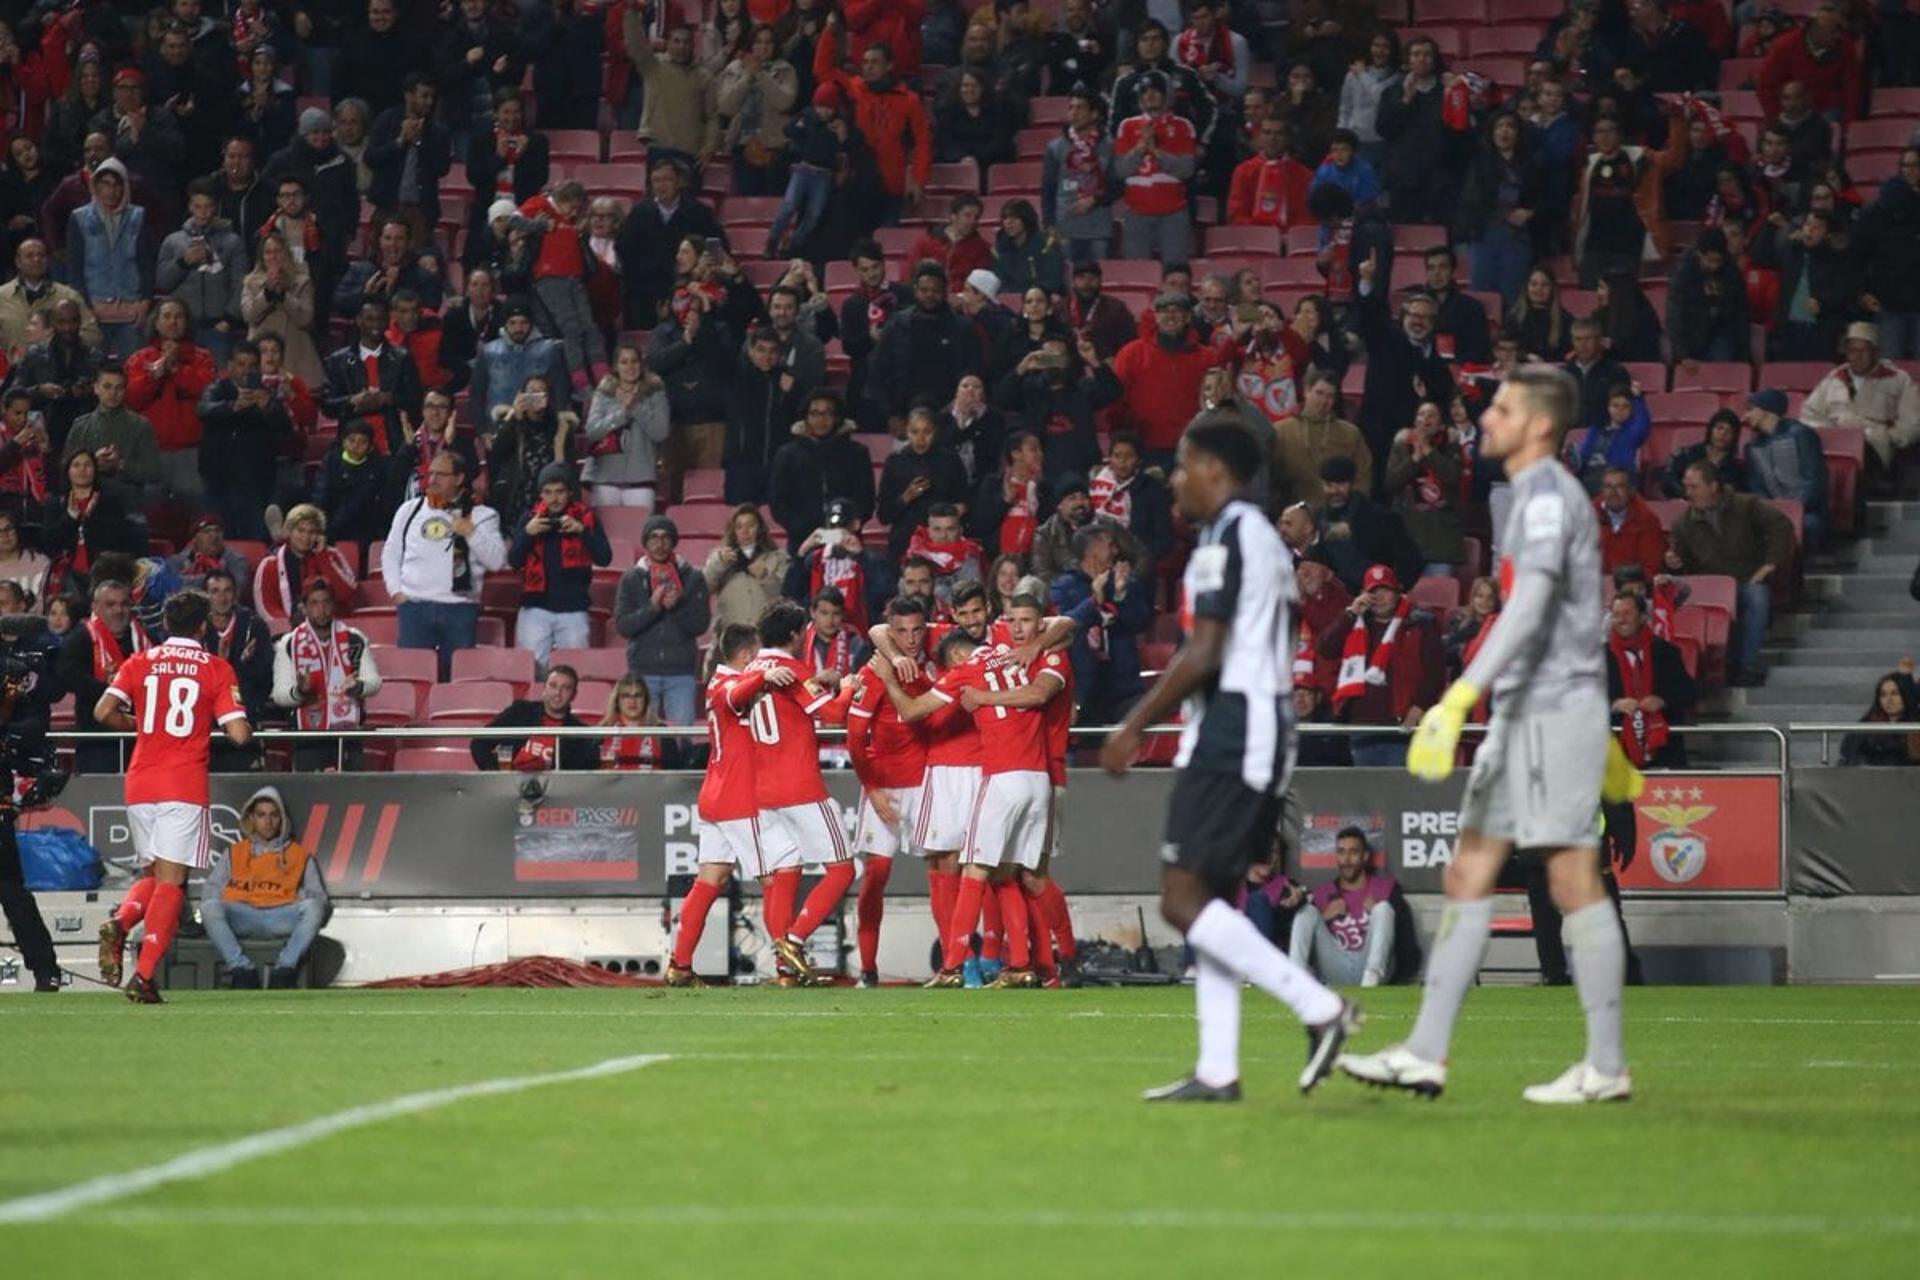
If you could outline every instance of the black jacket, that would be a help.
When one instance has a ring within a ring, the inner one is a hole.
[[[1714,55],[1700,31],[1689,23],[1674,19],[1651,40],[1635,27],[1628,27],[1623,43],[1627,61],[1642,68],[1646,78],[1646,87],[1655,93],[1677,93],[1714,88],[1718,82],[1719,59]]]
[[[1656,636],[1652,640],[1653,668],[1653,692],[1666,703],[1664,715],[1671,724],[1683,724],[1689,720],[1697,698],[1697,687],[1693,678],[1687,672],[1678,646]],[[1688,762],[1682,734],[1674,733],[1648,763],[1654,768],[1685,768]],[[1609,646],[1607,657],[1609,702],[1625,697],[1618,661]],[[1613,712],[1613,723],[1618,729],[1624,717]]]
[[[868,394],[884,415],[902,418],[918,399],[937,404],[948,402],[961,376],[982,371],[982,350],[971,322],[949,306],[943,305],[930,312],[915,306],[893,315],[878,338],[869,370]]]
[[[48,499],[41,526],[40,549],[53,560],[72,555],[78,544],[83,524],[89,555],[96,560],[103,551],[121,551],[137,556],[145,554],[145,543],[135,530],[124,507],[108,492],[102,489],[84,519],[77,521],[69,512],[65,494],[56,494]]]
[[[1436,333],[1451,338],[1454,346],[1453,359],[1461,363],[1490,364],[1492,360],[1490,321],[1483,303],[1458,289],[1452,289],[1438,306],[1436,317]]]
[[[210,384],[200,396],[197,408],[204,430],[198,459],[201,474],[211,491],[219,492],[231,488],[266,499],[271,496],[277,460],[295,428],[285,400],[270,396],[264,407],[241,409],[236,406],[241,387],[230,378],[223,377]]]
[[[417,205],[430,228],[438,222],[440,212],[439,183],[451,166],[451,141],[447,129],[429,116],[418,139],[410,146],[400,142],[400,132],[406,115],[404,106],[383,111],[369,129],[365,160],[373,176],[366,196],[378,208],[391,208],[400,204],[400,190],[409,152],[415,155]]]
[[[562,535],[555,532],[534,536],[526,530],[532,514],[527,512],[515,517],[514,535],[508,554],[508,563],[514,570],[522,570],[528,560],[536,556],[544,557],[546,588],[541,594],[523,588],[521,607],[535,607],[558,613],[585,613],[591,608],[590,589],[593,567],[567,568],[561,564]],[[597,519],[590,522],[580,536],[592,566],[608,566],[612,558],[611,547],[604,529]]]
[[[1359,594],[1366,569],[1374,564],[1385,564],[1393,568],[1401,583],[1410,584],[1418,578],[1425,562],[1399,514],[1355,492],[1342,507],[1325,506],[1319,513],[1321,544],[1331,560],[1336,574],[1352,593]],[[1338,524],[1346,524],[1348,533],[1345,538],[1335,536]]]
[[[937,444],[922,455],[904,447],[887,456],[880,475],[877,503],[879,519],[890,527],[889,550],[891,560],[897,564],[904,556],[915,529],[926,522],[932,506],[949,503],[964,504],[970,496],[965,471],[956,453]],[[903,496],[908,484],[922,474],[928,478],[928,488],[910,503]]]
[[[339,53],[333,86],[335,101],[355,96],[367,102],[374,117],[401,103],[405,78],[411,72],[426,68],[425,54],[397,22],[384,34],[374,32],[362,22],[344,33],[339,42]]]
[[[1434,399],[1444,410],[1455,396],[1452,370],[1429,339],[1430,350],[1417,349],[1388,314],[1382,291],[1377,289],[1374,296],[1362,302],[1361,313],[1366,323],[1367,357],[1364,396],[1359,423],[1376,460],[1383,460],[1389,456],[1394,435],[1411,423],[1421,402]],[[1375,466],[1375,486],[1384,485],[1384,465]]]
[[[1442,118],[1443,91],[1438,79],[1430,90],[1416,93],[1411,103],[1403,101],[1402,79],[1389,82],[1380,98],[1375,127],[1388,147],[1380,173],[1382,184],[1392,198],[1396,221],[1432,221],[1446,218],[1454,185],[1452,166],[1457,136],[1445,128]]]
[[[1614,386],[1631,383],[1631,376],[1621,363],[1605,354],[1590,368],[1583,372],[1576,361],[1569,360],[1562,367],[1575,381],[1580,397],[1580,423],[1589,424],[1605,421],[1608,395]]]
[[[470,232],[486,223],[488,208],[494,200],[498,181],[509,165],[498,154],[493,133],[475,131],[470,141],[465,162],[467,175],[476,195],[471,206],[469,222]],[[529,130],[517,161],[512,166],[512,198],[517,208],[546,188],[550,176],[550,146],[545,134],[537,130]]]
[[[835,498],[849,501],[862,522],[873,516],[875,499],[871,454],[853,438],[854,422],[846,419],[835,434],[816,439],[806,433],[804,420],[791,425],[792,438],[775,453],[769,492],[769,509],[776,522],[787,531],[791,544],[796,546],[823,522],[826,503]]]
[[[252,722],[257,725],[268,715],[279,717],[283,713],[273,705],[271,696],[274,658],[273,637],[265,624],[251,608],[236,605],[233,617],[233,630],[224,640],[216,639],[216,651],[232,665],[238,678],[243,703]]]
[[[1049,372],[1022,374],[1010,371],[1001,379],[995,393],[996,402],[1007,412],[1015,429],[1028,431],[1039,437],[1044,451],[1046,477],[1055,481],[1068,477],[1084,479],[1100,457],[1095,416],[1098,410],[1119,400],[1125,391],[1109,366],[1101,364],[1090,377],[1053,386]]]
[[[358,464],[349,463],[337,446],[322,461],[313,492],[313,500],[326,515],[328,532],[337,541],[356,541],[366,544],[385,536],[391,522],[394,474],[400,464],[399,449],[392,461],[372,452]]]
[[[1885,309],[1896,311],[1920,310],[1920,192],[1896,175],[1882,185],[1878,199],[1867,207],[1857,222],[1853,241],[1868,287]]]
[[[424,393],[417,370],[410,354],[391,344],[384,344],[379,358],[380,389],[393,395],[394,405],[380,413],[385,417],[389,447],[396,445],[402,437],[398,414],[404,411],[414,423],[419,421]],[[323,366],[325,377],[319,396],[321,411],[344,425],[358,417],[347,404],[352,397],[368,389],[366,369],[361,361],[357,339],[325,358]]]
[[[441,316],[441,343],[438,355],[440,367],[454,376],[446,389],[451,393],[465,388],[470,381],[472,363],[481,345],[500,336],[504,318],[504,307],[496,300],[476,327],[470,308],[464,300],[453,299]]]
[[[787,371],[777,366],[771,372],[763,372],[743,357],[725,389],[726,427],[723,459],[727,464],[744,463],[771,469],[776,454],[789,442],[792,424],[803,412],[797,389],[782,389],[781,380]]]
[[[1673,274],[1669,291],[1667,328],[1674,361],[1709,359],[1707,351],[1712,341],[1723,336],[1730,341],[1732,360],[1747,361],[1750,357],[1750,329],[1745,287],[1739,267],[1729,258],[1714,278],[1703,269],[1698,253],[1688,253]]]
[[[546,713],[543,703],[536,699],[520,699],[512,702],[487,724],[491,729],[504,727],[538,729],[544,726]],[[582,736],[559,739],[559,762],[561,768],[571,771],[597,770],[599,763],[599,743],[591,737]],[[477,768],[486,771],[498,770],[498,750],[504,745],[515,755],[526,744],[527,738],[476,737],[469,748]],[[561,722],[563,727],[582,727],[584,723],[570,711]]]
[[[691,191],[684,192],[671,218],[665,218],[657,202],[650,199],[636,204],[623,223],[618,241],[618,251],[624,274],[627,320],[633,327],[648,328],[661,322],[661,309],[671,300],[674,283],[674,257],[681,241],[687,237],[723,238],[723,231],[711,207],[699,201]]]
[[[308,188],[308,206],[317,218],[321,235],[333,253],[335,262],[343,258],[358,226],[361,201],[354,162],[335,146],[317,152],[298,137],[293,143],[270,158],[261,178],[277,196],[278,182],[287,175],[299,176]],[[316,292],[321,280],[316,274]]]
[[[1774,320],[1782,326],[1790,321],[1793,298],[1802,276],[1806,274],[1810,297],[1820,305],[1814,319],[1816,349],[1824,354],[1837,350],[1855,299],[1863,286],[1853,259],[1828,243],[1811,250],[1796,242],[1789,242],[1782,255],[1779,271],[1780,288]]]

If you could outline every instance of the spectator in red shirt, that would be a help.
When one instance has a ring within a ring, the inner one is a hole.
[[[882,6],[917,8],[913,0],[854,0],[844,21],[838,13],[828,17],[828,28],[816,44],[813,72],[816,84],[837,83],[851,104],[854,122],[873,151],[873,167],[880,184],[873,221],[886,225],[896,224],[904,206],[919,203],[931,162],[933,144],[931,127],[920,96],[897,77],[918,74],[917,20],[903,38],[913,40],[912,58],[903,64],[900,53],[888,44],[860,39],[861,21],[854,11],[870,13]],[[850,76],[839,69],[841,37],[849,25],[856,31],[848,40],[859,52],[860,76]]]
[[[1755,79],[1758,97],[1768,120],[1781,114],[1781,90],[1789,81],[1797,81],[1805,86],[1814,111],[1849,124],[1858,116],[1862,97],[1861,61],[1857,44],[1842,29],[1836,4],[1823,1],[1802,29],[1782,35],[1772,43]]]
[[[189,336],[190,317],[183,303],[168,298],[157,305],[151,342],[127,359],[127,406],[151,421],[159,449],[162,494],[187,505],[198,505],[202,490],[198,459],[202,428],[197,408],[199,397],[215,379],[217,372],[210,353],[194,344]]]
[[[1233,172],[1229,190],[1227,212],[1229,225],[1268,226],[1283,229],[1311,219],[1307,209],[1307,197],[1314,172],[1290,155],[1290,130],[1285,121],[1272,116],[1261,123],[1256,139],[1258,154],[1239,165]]]
[[[911,282],[914,269],[924,260],[933,260],[945,269],[950,280],[964,280],[975,270],[990,268],[993,256],[992,247],[977,231],[983,207],[980,197],[964,193],[953,198],[946,225],[932,229],[917,242],[901,263],[901,281]]]
[[[1662,565],[1667,545],[1667,535],[1650,506],[1634,491],[1632,474],[1624,468],[1615,467],[1605,470],[1600,495],[1594,501],[1600,530],[1603,570],[1610,575],[1620,564],[1633,563],[1642,566],[1649,580],[1664,571]]]
[[[1109,367],[1124,389],[1116,411],[1129,430],[1141,436],[1148,465],[1159,465],[1171,472],[1174,450],[1199,400],[1201,385],[1206,375],[1221,359],[1221,349],[1198,341],[1190,331],[1192,300],[1183,293],[1163,292],[1154,302],[1157,331],[1153,339],[1137,338],[1121,350]]]

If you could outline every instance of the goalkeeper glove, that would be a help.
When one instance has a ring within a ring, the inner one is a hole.
[[[1459,740],[1467,717],[1480,700],[1480,690],[1462,678],[1451,685],[1438,703],[1424,714],[1410,744],[1407,756],[1407,767],[1413,776],[1425,781],[1436,782],[1445,780],[1453,771]]]
[[[1617,736],[1610,734],[1607,759],[1601,791],[1603,801],[1610,804],[1619,804],[1635,800],[1644,792],[1645,776],[1627,757]]]

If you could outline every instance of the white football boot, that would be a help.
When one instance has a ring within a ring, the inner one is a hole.
[[[1398,1089],[1418,1094],[1429,1099],[1439,1097],[1445,1086],[1447,1069],[1444,1063],[1430,1062],[1414,1054],[1403,1045],[1394,1045],[1375,1053],[1362,1055],[1346,1054],[1337,1059],[1337,1068],[1350,1077],[1371,1086]]]
[[[1575,1064],[1553,1081],[1528,1087],[1523,1090],[1523,1098],[1531,1103],[1556,1105],[1628,1100],[1631,1095],[1631,1078],[1629,1073],[1612,1076],[1601,1073],[1583,1061]]]

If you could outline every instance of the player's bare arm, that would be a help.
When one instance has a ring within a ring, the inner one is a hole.
[[[1072,619],[1062,616],[1054,616],[1042,620],[1039,635],[1026,644],[1012,648],[1009,654],[1010,661],[1019,666],[1029,666],[1041,653],[1062,651],[1069,648],[1079,627]]]
[[[868,636],[876,655],[875,661],[876,669],[881,665],[889,666],[901,682],[914,680],[919,672],[918,663],[911,657],[901,652],[893,640],[888,626],[883,623],[870,627]],[[884,664],[879,661],[884,658]]]
[[[1228,624],[1221,619],[1197,618],[1190,635],[1161,676],[1136,705],[1118,731],[1111,735],[1101,749],[1100,767],[1117,776],[1126,772],[1140,745],[1145,729],[1167,717],[1184,699],[1215,677],[1221,668],[1228,635]]]
[[[101,727],[123,732],[132,732],[135,728],[135,723],[125,703],[111,689],[102,694],[96,703],[93,714],[96,721]]]
[[[1041,676],[1047,677],[1015,688],[996,690],[982,689],[970,686],[962,690],[961,699],[964,709],[971,711],[980,706],[997,706],[1025,709],[1036,709],[1043,706],[1065,688],[1065,682],[1056,672],[1044,671]]]
[[[889,700],[902,722],[911,723],[926,719],[949,704],[943,699],[928,691],[917,696],[908,694],[900,682],[900,678],[891,663],[876,660],[871,666],[881,677]]]

